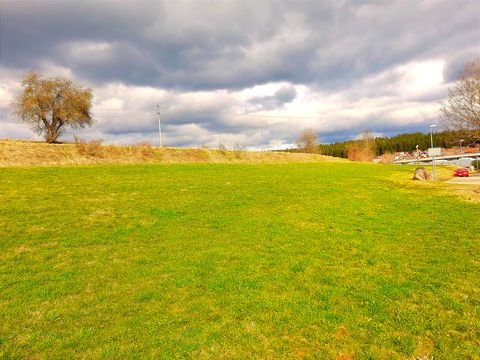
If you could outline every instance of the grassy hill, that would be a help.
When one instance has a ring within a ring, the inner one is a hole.
[[[159,148],[143,144],[130,146],[123,146],[103,145],[97,142],[86,142],[75,144],[70,143],[62,144],[48,144],[44,142],[21,141],[15,140],[0,140],[0,166],[41,166],[64,165],[107,164],[165,163],[262,163],[281,163],[331,161],[343,161],[332,157],[308,154],[294,154],[279,152],[267,152],[220,150],[203,148],[199,149]]]
[[[0,170],[0,358],[121,358],[214,358],[427,359],[480,359],[480,264],[478,260],[480,193],[452,184],[411,182],[412,167],[318,161],[311,163],[265,164],[158,164],[34,167],[5,167]],[[75,145],[54,145],[55,149],[75,152]]]

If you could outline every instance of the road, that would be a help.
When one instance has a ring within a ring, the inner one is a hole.
[[[480,176],[476,174],[474,175],[469,176],[471,177],[456,177],[452,179],[447,181],[448,183],[463,184],[467,184],[480,185]]]

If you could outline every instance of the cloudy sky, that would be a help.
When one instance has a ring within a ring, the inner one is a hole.
[[[480,2],[464,0],[438,1],[341,1],[337,0],[295,1],[248,0],[244,1],[91,1],[69,0],[58,1],[0,0],[0,138],[35,139],[32,131],[11,115],[12,96],[19,92],[19,81],[27,70],[36,70],[48,76],[62,75],[92,89],[94,94],[93,112],[96,123],[92,128],[79,132],[78,136],[87,139],[102,139],[108,143],[126,144],[147,141],[158,145],[158,125],[156,105],[160,106],[164,143],[168,146],[218,146],[254,148],[277,148],[291,145],[302,129],[313,128],[323,143],[355,138],[363,129],[387,136],[409,131],[427,131],[429,124],[438,122],[438,107],[466,62],[480,55]],[[65,133],[64,140],[72,140],[72,133]]]

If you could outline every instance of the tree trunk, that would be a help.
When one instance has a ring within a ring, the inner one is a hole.
[[[47,128],[47,132],[45,137],[47,143],[53,143],[57,142],[59,135],[58,131],[55,130],[57,129],[51,128]]]

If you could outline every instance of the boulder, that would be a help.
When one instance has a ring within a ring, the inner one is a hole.
[[[413,180],[429,181],[432,180],[432,176],[430,172],[423,167],[419,167],[417,168],[416,168],[414,173]]]

